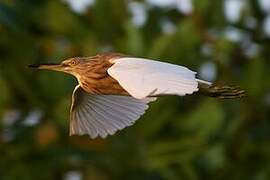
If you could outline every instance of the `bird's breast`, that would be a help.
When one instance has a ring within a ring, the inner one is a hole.
[[[120,85],[117,81],[108,75],[102,78],[90,78],[86,80],[82,80],[80,83],[81,87],[87,92],[93,94],[113,95],[129,95]]]
[[[128,92],[123,89],[118,82],[107,73],[107,69],[109,68],[104,67],[99,70],[93,71],[93,69],[90,71],[88,71],[81,75],[77,77],[78,80],[81,87],[87,92],[93,94],[115,95],[129,95]]]

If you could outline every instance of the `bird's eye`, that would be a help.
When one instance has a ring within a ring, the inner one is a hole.
[[[77,64],[77,61],[75,60],[71,60],[69,63],[69,65],[73,66]]]

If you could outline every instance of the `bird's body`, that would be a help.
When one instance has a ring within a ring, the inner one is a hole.
[[[70,113],[70,134],[87,134],[92,138],[99,136],[105,138],[106,136],[133,124],[145,111],[148,107],[148,103],[163,95],[177,95],[182,96],[200,91],[209,96],[225,98],[243,97],[244,91],[232,86],[226,86],[220,87],[211,85],[213,84],[196,78],[196,73],[182,66],[141,58],[137,58],[117,53],[105,53],[90,57],[77,57],[68,59],[59,64],[45,64],[31,67],[36,67],[40,69],[47,69],[69,73],[76,77],[79,83],[73,91],[72,102]]]

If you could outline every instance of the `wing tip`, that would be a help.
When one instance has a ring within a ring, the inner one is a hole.
[[[94,134],[94,135],[86,131],[82,132],[76,132],[72,130],[69,131],[69,136],[81,136],[85,135],[89,136],[90,139],[94,139],[99,138],[104,139],[110,136],[114,135],[122,130],[135,124],[136,123],[137,119],[135,120],[130,122],[124,126],[121,127],[117,129],[115,129],[110,132],[107,130],[106,129],[106,133],[97,132],[97,134]],[[139,115],[138,120],[140,117]]]

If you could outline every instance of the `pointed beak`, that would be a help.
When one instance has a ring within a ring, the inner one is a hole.
[[[43,69],[57,71],[64,71],[65,66],[62,64],[58,64],[48,63],[50,64],[45,64],[31,65],[27,66],[30,68]]]

